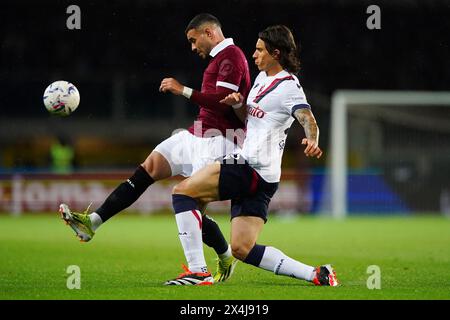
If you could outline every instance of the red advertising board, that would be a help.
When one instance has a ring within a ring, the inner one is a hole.
[[[59,203],[66,203],[76,210],[83,210],[92,202],[92,209],[97,208],[117,185],[128,178],[129,173],[79,173],[60,175],[62,174],[22,174],[0,175],[0,213],[6,213],[17,214],[39,212],[57,212]],[[310,192],[307,187],[302,187],[300,183],[300,177],[293,174],[286,174],[283,178],[279,188],[271,203],[271,210],[282,211],[308,211],[310,206],[311,198]],[[171,192],[173,187],[181,178],[176,177],[168,180],[158,182],[151,186],[128,210],[144,214],[150,214],[154,212],[172,210],[171,199]],[[214,202],[209,205],[209,211],[229,211],[229,201]]]

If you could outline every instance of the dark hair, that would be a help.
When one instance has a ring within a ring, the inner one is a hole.
[[[194,29],[196,29],[205,23],[213,23],[221,27],[221,25],[218,19],[214,16],[208,13],[201,13],[197,15],[190,21],[185,30],[185,34],[187,34],[189,30]]]
[[[258,36],[265,44],[267,51],[272,55],[277,48],[280,51],[279,60],[280,65],[290,73],[297,73],[300,69],[300,61],[298,55],[298,50],[292,33],[290,29],[283,25],[276,25],[268,27],[264,30],[259,33]]]

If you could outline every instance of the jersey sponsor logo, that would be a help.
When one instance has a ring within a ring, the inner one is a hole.
[[[260,109],[261,108],[257,105],[255,106],[249,106],[248,109],[248,114],[252,116],[260,119],[264,117],[266,113],[264,110]]]

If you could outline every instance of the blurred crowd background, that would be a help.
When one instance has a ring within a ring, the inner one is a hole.
[[[302,68],[299,77],[320,126],[320,141],[325,153],[321,160],[304,159],[299,141],[304,132],[296,123],[287,142],[283,167],[294,174],[326,174],[330,143],[330,104],[332,93],[339,89],[445,91],[450,89],[450,2],[443,0],[366,1],[348,0],[329,1],[315,0],[186,1],[165,0],[95,1],[20,1],[1,1],[0,13],[0,171],[4,176],[19,173],[51,172],[66,167],[69,172],[107,172],[121,170],[131,172],[159,142],[170,136],[175,129],[188,127],[196,117],[198,107],[183,98],[160,93],[157,88],[164,77],[175,77],[183,84],[199,89],[207,61],[192,53],[183,31],[191,18],[202,11],[216,15],[222,23],[225,36],[233,38],[246,54],[253,79],[258,72],[251,59],[258,32],[270,25],[283,23],[292,29],[299,45]],[[405,206],[421,210],[442,211],[449,182],[450,129],[422,130],[414,125],[400,127],[392,121],[384,127],[383,144],[395,149],[408,148],[418,139],[424,139],[403,161],[390,162],[389,170],[401,166],[389,177],[383,176],[386,183],[395,189],[395,183],[403,183],[405,189],[398,194]],[[69,118],[51,117],[42,104],[42,95],[46,87],[55,80],[66,80],[75,84],[81,93],[80,107]],[[450,123],[450,108],[410,109],[419,125],[425,116],[429,124],[436,119]],[[381,165],[375,169],[370,162],[359,161],[365,151],[355,148],[351,150],[349,167],[357,170],[386,169]],[[68,30],[66,9],[73,3],[81,8],[81,30]],[[381,8],[381,30],[369,30],[365,24],[370,15],[366,10],[373,3]],[[418,194],[429,188],[429,195],[424,202],[413,203]],[[415,192],[406,192],[413,183],[421,185]],[[58,155],[63,164],[54,162]]]

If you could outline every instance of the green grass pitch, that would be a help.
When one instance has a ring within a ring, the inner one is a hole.
[[[145,217],[123,213],[115,217],[100,228],[92,241],[88,243],[79,243],[71,230],[55,215],[25,215],[21,217],[0,216],[0,299],[147,299],[156,300],[237,299],[241,300],[354,299],[450,299],[450,220],[443,217],[352,217],[339,221],[328,218],[312,217],[300,217],[288,220],[272,217],[265,226],[258,243],[275,246],[290,256],[310,265],[332,263],[342,284],[339,288],[316,287],[306,282],[274,274],[242,263],[238,264],[232,278],[225,283],[204,287],[168,287],[161,285],[164,281],[177,275],[183,270],[179,267],[184,260],[174,218],[170,215],[151,216]],[[69,265],[78,265],[81,271],[81,289],[69,290],[66,285],[67,279],[70,275],[66,272]],[[369,275],[366,268],[371,265],[378,265],[381,271],[381,289],[369,290],[366,285]],[[215,216],[225,234],[229,236],[230,224],[226,216]],[[205,255],[211,271],[215,269],[214,251],[205,246]]]

